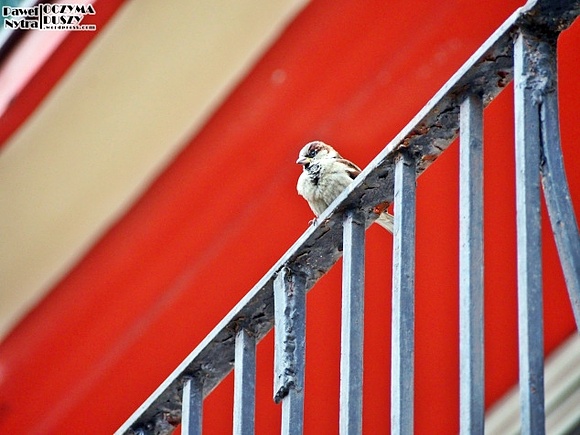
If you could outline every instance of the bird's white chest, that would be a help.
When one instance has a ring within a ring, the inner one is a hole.
[[[316,172],[310,171],[303,171],[298,180],[297,187],[298,193],[305,198],[308,202],[315,215],[320,215],[352,181],[348,173],[338,165],[329,164],[331,165],[322,165],[318,168],[316,168]]]

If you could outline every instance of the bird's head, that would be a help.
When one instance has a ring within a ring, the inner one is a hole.
[[[323,159],[327,159],[340,158],[340,155],[329,145],[321,141],[314,141],[305,145],[301,150],[297,159],[296,163],[302,165],[307,169],[312,164]]]

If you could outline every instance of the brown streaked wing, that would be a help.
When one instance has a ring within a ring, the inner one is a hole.
[[[354,179],[360,174],[361,170],[360,168],[353,163],[346,159],[342,158],[341,158],[337,160],[337,161],[344,164],[346,167],[347,172],[352,179]]]

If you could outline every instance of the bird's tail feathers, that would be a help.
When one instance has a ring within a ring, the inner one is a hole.
[[[380,215],[375,221],[375,223],[379,224],[380,226],[384,228],[391,233],[393,233],[394,227],[394,216],[387,212],[384,212],[380,214]]]

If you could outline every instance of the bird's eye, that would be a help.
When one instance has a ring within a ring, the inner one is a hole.
[[[308,157],[313,158],[316,154],[317,153],[315,149],[310,149],[307,155]]]

